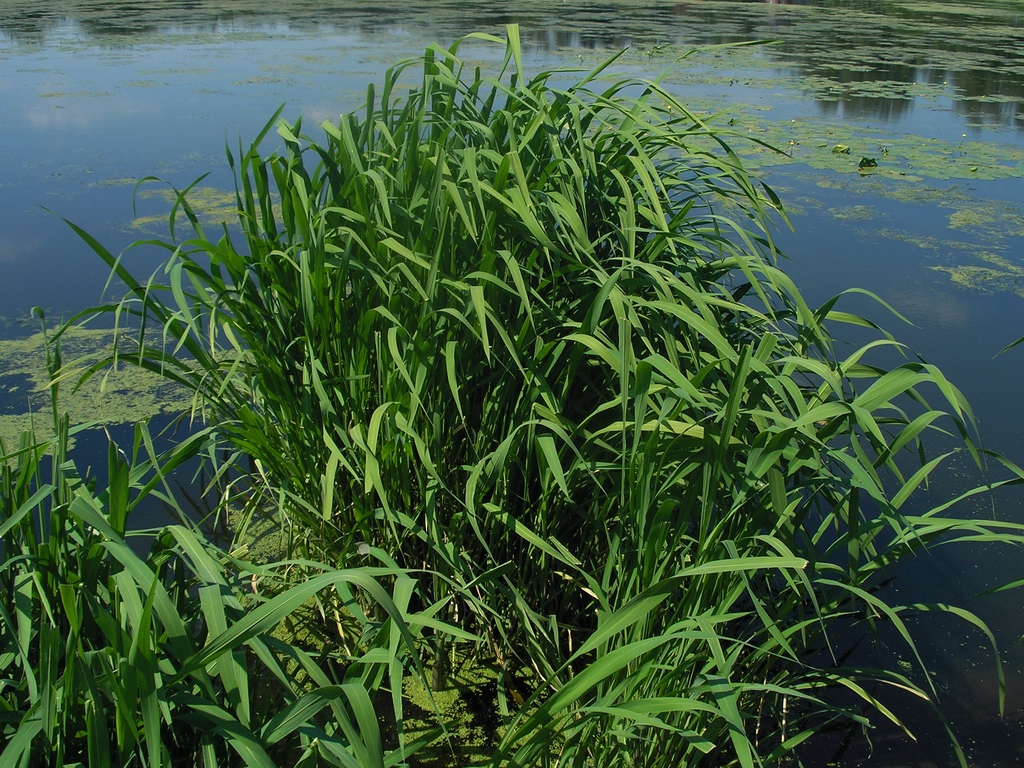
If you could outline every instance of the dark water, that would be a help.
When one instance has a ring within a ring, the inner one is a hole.
[[[746,155],[792,208],[793,233],[781,226],[778,235],[790,272],[813,305],[853,285],[874,291],[915,323],[909,327],[859,296],[845,306],[870,315],[947,373],[972,401],[986,444],[1024,465],[1020,384],[1024,379],[1024,348],[995,356],[1024,329],[1024,4],[1009,2],[823,2],[800,5],[712,2],[454,2],[394,3],[155,0],[128,2],[9,0],[0,9],[0,336],[21,337],[30,307],[43,306],[51,317],[71,314],[102,299],[107,274],[60,217],[82,224],[115,253],[134,240],[163,232],[158,220],[169,204],[148,184],[135,200],[141,219],[133,222],[132,189],[137,180],[153,174],[180,188],[208,171],[208,187],[230,190],[224,151],[255,135],[278,106],[310,127],[358,103],[367,85],[397,59],[418,54],[429,41],[447,43],[470,31],[500,32],[507,22],[521,24],[530,67],[595,64],[614,51],[632,46],[619,63],[629,71],[656,74],[693,46],[771,39],[772,45],[698,53],[679,65],[665,82],[698,110],[728,109],[737,126],[792,152],[793,162],[783,164],[758,153]],[[997,716],[993,668],[981,634],[948,621],[917,622],[924,649],[944,681],[943,702],[974,766],[1024,765],[1024,675],[1020,650],[1007,650],[1009,689],[1005,719]],[[976,591],[1024,576],[1024,556],[980,549],[938,550],[903,572],[894,587],[915,601],[934,599],[969,605],[991,623],[1003,647],[1024,633],[1024,613],[1018,593],[974,599]],[[916,746],[882,731],[850,743],[842,764],[881,766],[955,764],[940,725],[908,708],[905,713],[920,737]],[[827,148],[839,142],[852,146],[851,163],[861,155],[879,160],[879,173],[861,177]],[[135,274],[149,274],[164,254],[143,249],[129,252]],[[995,514],[1024,521],[1020,497],[1005,493]],[[951,473],[933,493],[955,488],[961,480]],[[474,45],[468,56],[493,59],[495,52]],[[833,755],[825,748],[809,765],[824,765]]]

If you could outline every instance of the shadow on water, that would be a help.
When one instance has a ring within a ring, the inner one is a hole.
[[[230,541],[222,520],[214,515],[216,492],[211,493],[208,487],[210,479],[199,458],[193,458],[172,473],[168,474],[155,490],[139,502],[128,521],[128,530],[154,532],[166,526],[175,524],[196,525],[211,539],[226,543]],[[112,441],[124,457],[129,458],[132,454],[135,424],[115,424],[83,431],[77,435],[69,455],[87,482],[94,481],[102,488],[105,481],[108,446]],[[161,414],[150,419],[148,425],[157,453],[166,451],[185,440],[192,432],[186,419]],[[137,555],[144,556],[151,542],[151,536],[143,534],[130,537],[129,542]],[[147,455],[143,447],[139,457]]]

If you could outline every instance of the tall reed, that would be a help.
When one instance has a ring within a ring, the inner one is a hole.
[[[252,468],[253,482],[272,498],[292,553],[350,565],[366,545],[379,546],[404,567],[426,567],[434,576],[421,598],[481,637],[499,672],[498,703],[507,725],[494,765],[754,764],[787,756],[833,716],[866,722],[861,706],[898,723],[870,686],[878,682],[934,699],[930,678],[842,667],[835,628],[887,618],[916,655],[901,607],[873,592],[895,561],[940,538],[1013,537],[996,523],[952,518],[946,504],[923,512],[907,502],[946,457],[927,458],[921,440],[928,432],[950,430],[975,458],[970,410],[960,393],[935,367],[912,360],[887,371],[874,362],[881,351],[903,349],[885,334],[845,356],[835,353],[830,328],[872,325],[830,303],[812,310],[776,262],[770,221],[782,208],[772,190],[748,176],[729,144],[735,137],[689,110],[657,82],[610,76],[614,56],[591,72],[525,72],[515,26],[504,41],[480,34],[397,65],[368,90],[364,107],[325,124],[319,141],[275,115],[251,147],[228,155],[237,176],[238,228],[207,236],[182,191],[173,210],[166,271],[143,283],[86,232],[76,228],[130,290],[124,301],[91,311],[161,330],[167,344],[128,343],[114,354],[191,386],[198,404]],[[504,44],[504,62],[493,76],[462,62],[461,45]],[[522,668],[532,669],[534,696],[517,712],[505,683]],[[258,149],[274,123],[283,146],[265,158]],[[438,641],[435,662],[438,685],[451,647]],[[859,703],[841,707],[833,689],[851,692]],[[190,223],[188,239],[173,239],[181,215]]]
[[[83,478],[67,453],[68,440],[76,431],[65,416],[56,416],[56,439],[41,442],[29,431],[14,445],[0,448],[0,765],[168,768],[172,766],[379,766],[400,764],[421,745],[394,733],[386,744],[378,720],[379,694],[389,688],[399,692],[406,673],[416,674],[418,622],[409,606],[413,577],[389,565],[342,571],[302,560],[256,565],[224,554],[189,524],[172,525],[160,530],[134,530],[129,526],[135,508],[156,496],[175,504],[163,491],[164,479],[205,446],[207,435],[200,431],[167,454],[157,456],[145,425],[138,425],[129,456],[110,443],[106,478]],[[280,629],[286,618],[320,596],[347,604],[354,624],[362,619],[358,648],[347,656],[330,647],[308,648]],[[363,609],[378,605],[383,621],[371,621]],[[401,723],[401,697],[395,695],[393,720]],[[423,619],[440,631],[446,629],[428,615]]]

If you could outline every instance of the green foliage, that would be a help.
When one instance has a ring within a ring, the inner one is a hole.
[[[592,72],[524,74],[516,28],[510,26],[501,71],[493,77],[462,63],[459,46],[497,40],[479,35],[389,69],[381,88],[369,87],[364,109],[325,125],[321,142],[304,136],[301,123],[276,125],[284,148],[265,158],[258,151],[277,114],[250,148],[234,155],[240,230],[208,238],[182,190],[172,211],[166,272],[142,284],[107,249],[75,227],[130,290],[123,302],[92,311],[161,329],[167,344],[123,346],[113,354],[185,384],[240,457],[252,460],[251,484],[274,509],[290,553],[348,566],[377,546],[403,567],[428,569],[420,597],[440,616],[480,636],[499,667],[497,701],[505,726],[494,765],[742,765],[780,761],[837,716],[866,726],[874,715],[900,723],[877,694],[886,684],[934,700],[929,675],[919,684],[900,672],[843,667],[839,639],[884,618],[918,657],[904,618],[912,609],[887,603],[875,590],[895,562],[931,542],[1013,538],[1010,527],[949,516],[950,503],[924,510],[909,501],[949,455],[928,458],[921,440],[928,432],[951,433],[975,459],[970,411],[961,394],[932,366],[912,360],[889,370],[873,362],[903,348],[884,333],[841,357],[828,329],[840,323],[877,333],[872,323],[837,309],[838,298],[813,311],[776,263],[769,218],[782,210],[775,195],[746,174],[722,131],[697,117],[655,82],[608,77],[614,57]],[[508,682],[522,666],[532,670],[535,693],[519,708]],[[435,684],[441,684],[450,633],[435,636]],[[190,222],[189,239],[174,240],[179,214]],[[414,88],[402,78],[420,67]]]
[[[258,566],[224,555],[191,526],[173,525],[158,531],[130,531],[127,524],[136,506],[155,495],[174,502],[159,491],[163,479],[202,448],[208,435],[197,434],[165,456],[154,458],[149,432],[138,426],[130,460],[110,444],[105,488],[99,492],[77,472],[65,449],[72,430],[66,416],[57,420],[55,440],[41,443],[28,431],[11,449],[0,444],[0,682],[0,763],[6,766],[250,766],[254,767],[324,765],[357,767],[392,765],[405,759],[418,745],[404,742],[390,751],[383,744],[374,701],[381,686],[400,690],[406,665],[418,663],[407,610],[413,581],[393,567],[334,570],[307,561]],[[363,622],[356,658],[321,648],[309,650],[274,633],[288,616],[311,600],[332,595]],[[377,606],[383,620],[372,621],[363,609]],[[400,699],[395,698],[395,719],[401,721]]]

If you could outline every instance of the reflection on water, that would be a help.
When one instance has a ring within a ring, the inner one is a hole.
[[[42,45],[55,34],[66,34],[68,20],[87,41],[109,46],[154,35],[174,33],[183,37],[277,28],[292,31],[330,29],[373,36],[402,28],[449,39],[471,31],[496,30],[513,21],[522,24],[527,45],[544,52],[568,48],[619,48],[635,43],[715,44],[760,39],[780,42],[764,52],[765,59],[791,74],[811,78],[810,95],[821,103],[823,113],[890,121],[902,118],[912,109],[918,85],[945,86],[954,109],[970,123],[1024,127],[1024,13],[1019,3],[939,0],[824,0],[765,4],[696,0],[680,3],[485,1],[474,3],[472,14],[461,1],[435,0],[427,4],[381,1],[371,5],[348,0],[303,1],[277,4],[244,0],[163,0],[155,2],[48,2],[44,0],[17,0],[0,6],[0,33],[17,45]]]
[[[968,325],[971,320],[972,303],[962,294],[953,289],[923,284],[925,285],[900,286],[898,290],[892,290],[883,296],[886,300],[899,306],[901,313],[912,323],[917,324],[926,323],[936,330],[962,328]]]
[[[899,119],[912,108],[915,85],[944,86],[955,110],[971,122],[1024,128],[1024,11],[1019,3],[977,2],[838,2],[791,3],[773,13],[745,11],[751,18],[740,33],[751,39],[775,39],[781,42],[766,54],[780,64],[789,64],[793,73],[822,80],[810,95],[822,102],[823,112],[880,120]],[[714,22],[718,11],[733,4],[699,2],[678,7]],[[731,42],[737,39],[731,32],[709,42]]]

